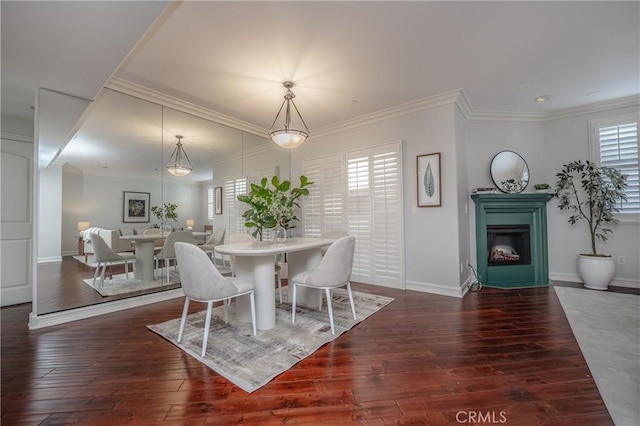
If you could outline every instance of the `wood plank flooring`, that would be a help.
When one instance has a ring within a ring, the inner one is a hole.
[[[182,298],[34,331],[27,330],[30,303],[1,309],[1,421],[3,425],[133,425],[311,424],[426,425],[472,424],[547,425],[613,425],[552,287],[517,290],[482,289],[462,299],[356,284],[353,289],[395,297],[394,302],[257,391],[249,395],[147,329],[145,326],[181,316]],[[192,304],[192,312],[203,309],[203,305]]]

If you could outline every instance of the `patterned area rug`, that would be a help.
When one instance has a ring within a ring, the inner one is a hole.
[[[286,301],[276,306],[276,326],[273,330],[258,331],[257,336],[253,336],[251,323],[235,323],[235,302],[229,308],[229,324],[224,324],[222,306],[214,308],[205,359],[200,356],[206,310],[188,316],[181,344],[176,341],[180,322],[180,318],[147,327],[247,392],[251,393],[314,352],[324,344],[332,341],[394,300],[393,298],[353,291],[357,320],[353,320],[346,290],[336,288],[332,297],[336,334],[332,336],[326,305],[322,311],[297,307],[296,324],[291,324],[291,304]]]
[[[145,282],[133,279],[133,272],[129,271],[129,279],[126,278],[125,274],[115,274],[110,278],[105,276],[104,285],[100,287],[100,276],[96,280],[96,285],[93,284],[93,277],[84,280],[82,281],[104,296],[111,296],[131,293],[131,295],[148,290],[170,286],[180,283],[179,273],[171,268],[169,281],[161,273],[157,281]]]

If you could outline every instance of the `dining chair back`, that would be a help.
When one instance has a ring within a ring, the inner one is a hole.
[[[175,243],[179,242],[183,242],[191,244],[195,246],[196,242],[192,231],[177,231],[169,233],[165,240],[162,249],[156,253],[156,270],[158,267],[159,260],[164,260],[164,264],[165,272],[164,276],[169,280],[170,274],[170,266],[171,260],[174,260],[174,269],[176,269],[179,262],[177,261],[175,249]]]
[[[104,287],[104,278],[107,266],[109,266],[115,262],[124,262],[125,268],[125,275],[128,280],[129,277],[128,272],[128,263],[135,261],[135,255],[130,252],[124,252],[118,253],[111,249],[100,235],[91,233],[90,236],[91,243],[94,251],[94,258],[97,263],[93,279],[93,286],[95,284],[99,270],[102,266],[102,270],[100,274],[100,287]]]
[[[295,323],[296,307],[296,290],[298,286],[320,289],[325,291],[330,322],[332,334],[335,334],[332,305],[331,300],[331,290],[339,287],[346,286],[352,310],[353,318],[356,319],[356,314],[350,284],[355,246],[355,237],[351,236],[347,236],[339,239],[330,245],[326,253],[317,267],[313,270],[301,272],[292,277],[289,281],[293,283],[292,306],[292,323]]]
[[[175,242],[175,248],[177,260],[180,266],[179,273],[183,291],[186,296],[177,341],[181,341],[187,317],[190,300],[207,303],[207,309],[205,321],[201,356],[205,357],[211,319],[213,303],[223,301],[224,321],[228,323],[227,301],[232,298],[248,295],[250,299],[253,334],[256,335],[255,299],[253,284],[236,278],[226,278],[218,271],[204,251],[192,244],[184,242]]]
[[[207,253],[214,263],[216,259],[214,250],[216,246],[223,244],[226,232],[226,228],[217,228],[208,239],[205,243],[197,246]]]

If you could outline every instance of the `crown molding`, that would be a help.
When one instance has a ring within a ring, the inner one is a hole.
[[[462,88],[453,90],[407,103],[397,106],[385,109],[369,114],[358,117],[354,119],[341,122],[334,125],[324,127],[312,132],[312,136],[324,136],[335,133],[359,127],[381,121],[409,114],[415,112],[450,104],[454,104],[462,91]]]
[[[636,106],[640,106],[640,96],[635,95],[633,96],[595,103],[567,109],[547,114],[544,120],[553,120],[600,112],[616,109]]]
[[[542,121],[546,118],[544,113],[522,113],[499,111],[489,111],[475,110],[472,106],[464,90],[460,90],[460,93],[456,102],[456,104],[465,118],[469,120],[486,121]]]
[[[259,136],[266,137],[268,130],[239,119],[223,114],[211,110],[166,94],[148,88],[119,78],[111,78],[104,87],[113,90],[151,102],[215,122],[246,132]]]

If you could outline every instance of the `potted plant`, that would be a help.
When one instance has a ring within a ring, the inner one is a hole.
[[[546,193],[551,188],[549,184],[547,183],[536,183],[538,184],[534,184],[534,189],[535,187],[536,192],[541,192]]]
[[[620,171],[612,167],[600,166],[590,161],[574,161],[564,165],[560,173],[557,173],[556,196],[560,201],[559,208],[571,212],[568,222],[572,225],[584,219],[589,227],[591,246],[591,253],[578,255],[578,273],[588,289],[606,290],[615,273],[615,263],[612,256],[597,253],[596,240],[604,242],[612,231],[607,225],[619,223],[613,214],[619,211],[620,202],[626,199],[625,190],[627,186],[625,178]]]
[[[309,195],[309,191],[306,187],[312,184],[303,174],[300,178],[300,186],[296,188],[291,188],[291,183],[287,180],[280,182],[277,176],[273,176],[270,182],[266,177],[261,180],[260,185],[252,184],[250,192],[245,195],[238,195],[237,200],[249,204],[250,208],[243,213],[246,228],[256,228],[252,234],[261,241],[264,229],[281,228],[284,237],[289,229],[295,228],[295,224],[298,220],[295,209],[300,207],[299,200],[302,196]]]
[[[171,231],[171,227],[167,225],[167,221],[170,219],[177,222],[178,215],[176,210],[178,206],[172,203],[164,203],[163,207],[157,206],[151,207],[151,211],[157,219],[162,221],[162,230],[169,232]]]

